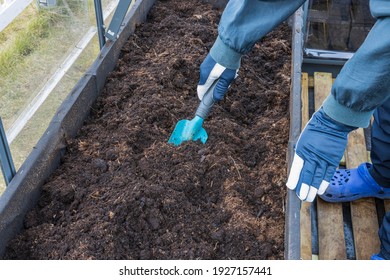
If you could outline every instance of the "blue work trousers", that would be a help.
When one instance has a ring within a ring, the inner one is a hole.
[[[371,160],[373,164],[371,170],[370,168],[370,173],[377,183],[382,186],[390,188],[390,99],[388,99],[382,106],[378,107],[374,113],[374,119],[372,128],[371,139]]]
[[[371,160],[373,164],[370,173],[377,183],[385,187],[390,187],[390,98],[383,105],[377,108],[374,114],[374,118],[371,137]],[[390,260],[390,212],[387,212],[382,222],[382,224],[379,230],[379,235],[381,243],[381,253],[386,259]]]

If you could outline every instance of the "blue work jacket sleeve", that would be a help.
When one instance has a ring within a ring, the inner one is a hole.
[[[220,21],[218,29],[218,37],[209,54],[220,64],[231,69],[239,69],[240,59],[242,55],[250,51],[256,42],[262,38],[296,11],[306,0],[230,0],[225,8]]]

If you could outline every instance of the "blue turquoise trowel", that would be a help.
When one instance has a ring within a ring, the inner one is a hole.
[[[215,102],[213,98],[213,92],[215,85],[215,83],[206,94],[205,94],[200,103],[195,114],[195,117],[191,120],[181,120],[177,123],[173,132],[168,142],[172,144],[177,146],[181,144],[186,141],[196,141],[200,140],[204,145],[208,139],[208,135],[206,131],[202,126],[205,119],[208,115],[212,107]]]

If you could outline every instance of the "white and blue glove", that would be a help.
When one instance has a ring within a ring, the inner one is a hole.
[[[314,200],[317,194],[322,195],[327,188],[332,177],[338,166],[346,147],[349,133],[356,128],[339,123],[327,116],[321,107],[317,112],[315,112],[298,139],[295,149],[295,152],[288,179],[286,184],[289,189],[294,190],[299,198],[304,201],[311,202]]]
[[[204,95],[209,89],[216,82],[213,94],[214,101],[219,101],[223,99],[230,85],[237,76],[238,69],[230,69],[225,67],[218,63],[208,54],[205,59],[202,63],[200,67],[200,79],[197,88],[197,93],[200,100],[202,100]]]

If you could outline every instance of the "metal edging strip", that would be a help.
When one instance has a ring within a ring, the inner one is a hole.
[[[15,175],[17,173],[16,172],[8,142],[4,129],[3,124],[1,118],[0,119],[0,141],[1,139],[0,146],[0,161],[1,167],[3,174],[4,179],[7,186]]]
[[[292,63],[290,103],[290,126],[288,148],[287,152],[288,168],[289,172],[294,154],[294,147],[300,134],[301,126],[301,67],[303,59],[303,35],[304,25],[303,14],[304,16],[303,6],[295,12],[293,19],[292,34]],[[300,214],[301,202],[295,193],[295,191],[288,190],[286,202],[285,235],[285,259],[292,260],[300,259]]]

